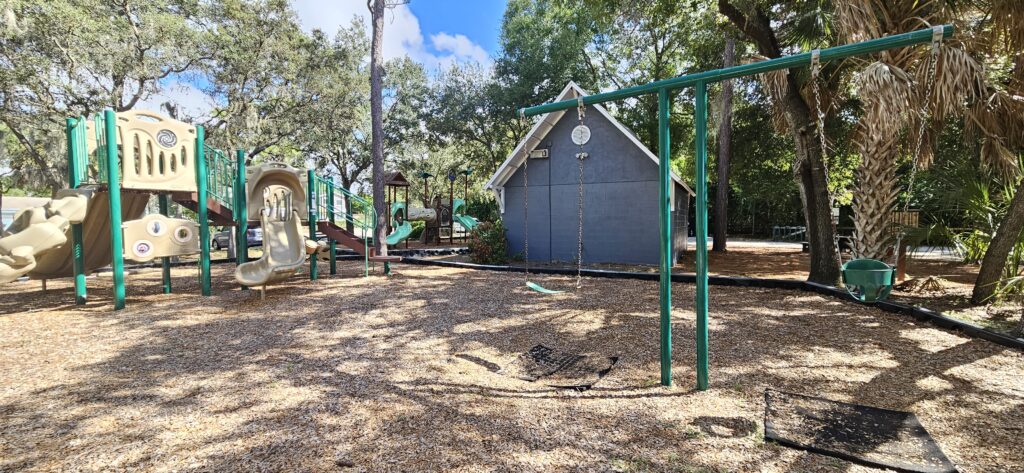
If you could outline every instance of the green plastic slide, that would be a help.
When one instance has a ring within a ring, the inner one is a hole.
[[[457,214],[453,215],[454,219],[468,231],[472,231],[479,223],[474,217],[467,215],[461,215]]]
[[[453,208],[452,210],[453,218],[468,231],[472,231],[479,223],[477,219],[471,216],[459,213],[460,209],[466,206],[464,199],[455,199],[453,202]]]
[[[412,231],[412,226],[410,222],[405,221],[395,228],[393,232],[387,236],[385,241],[387,245],[396,245],[408,238]]]

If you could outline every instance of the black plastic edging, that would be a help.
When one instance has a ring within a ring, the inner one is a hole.
[[[942,328],[959,331],[969,336],[986,340],[1006,347],[1024,350],[1024,338],[1016,338],[986,329],[967,322],[951,318],[939,312],[929,309],[891,301],[881,301],[871,304],[859,301],[851,296],[845,289],[807,281],[760,278],[721,276],[709,276],[709,284],[719,286],[777,288],[811,292],[867,306],[873,306],[885,311],[910,316],[917,320],[925,321]],[[402,263],[410,264],[503,272],[524,272],[526,268],[503,265],[488,265],[447,261],[428,260],[412,257],[404,257]],[[623,271],[584,269],[579,274],[589,277],[656,281],[661,278],[658,273],[643,273]],[[576,275],[576,270],[562,268],[530,268],[530,272],[535,274]],[[672,282],[689,283],[696,283],[696,274],[672,274],[671,278]]]

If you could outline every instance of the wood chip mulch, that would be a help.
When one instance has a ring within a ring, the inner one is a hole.
[[[914,412],[952,461],[964,472],[1024,472],[1024,354],[878,310],[808,293],[754,288],[711,287],[711,390],[695,392],[693,285],[674,284],[674,388],[659,387],[657,282],[586,278],[582,290],[549,297],[524,289],[522,275],[396,264],[394,276],[361,278],[361,264],[341,263],[339,274],[311,282],[303,275],[269,289],[266,300],[233,286],[231,265],[215,266],[213,297],[198,296],[195,267],[174,269],[175,295],[161,295],[159,269],[129,275],[128,309],[112,312],[109,274],[89,278],[90,303],[75,307],[70,281],[51,281],[46,294],[37,281],[0,285],[0,471],[616,471],[861,472],[878,470],[764,442],[762,423],[765,388]],[[619,357],[614,368],[588,391],[563,390],[506,376],[498,371],[538,343],[574,352]],[[548,288],[572,288],[571,277],[533,276]]]

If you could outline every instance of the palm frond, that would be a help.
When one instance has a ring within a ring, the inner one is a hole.
[[[1015,175],[1019,172],[1018,165],[1018,158],[1003,144],[1001,139],[996,137],[988,136],[981,140],[980,156],[983,163],[987,166],[992,168],[1005,178],[1008,178]]]
[[[780,133],[787,133],[789,126],[785,114],[785,109],[782,105],[788,86],[788,70],[776,70],[756,75],[759,81],[767,92],[771,99],[772,107],[772,112],[771,116],[773,127]],[[756,55],[745,61],[745,63],[751,63],[766,60],[767,57]]]
[[[982,65],[961,48],[942,46],[935,68],[934,77],[935,81],[931,97],[922,97],[927,87],[926,81],[933,80],[928,74],[927,59],[920,61],[921,65],[916,72],[920,100],[927,99],[931,106],[933,118],[939,119],[958,114],[963,110],[966,103],[984,95],[985,89],[985,71]]]
[[[855,81],[859,94],[865,105],[865,115],[864,120],[869,129],[877,129],[876,125],[892,129],[899,129],[904,126],[915,107],[913,80],[903,69],[880,61],[876,61],[868,65],[859,75]]]

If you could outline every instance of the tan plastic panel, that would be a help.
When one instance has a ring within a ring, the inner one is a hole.
[[[129,189],[164,191],[180,191],[193,192],[197,191],[195,169],[196,129],[188,124],[146,110],[133,110],[116,114],[119,144],[122,148],[122,188]]]
[[[66,233],[72,223],[80,223],[85,218],[88,199],[85,195],[73,193],[61,196],[40,207],[30,208],[19,212],[13,223],[0,240],[0,283],[10,282],[31,271],[37,266],[36,256],[41,256],[54,249],[66,245],[69,239]]]
[[[247,207],[248,221],[261,221],[261,211],[264,207],[264,191],[271,186],[283,186],[291,192],[292,207],[298,214],[301,221],[308,221],[308,210],[306,201],[308,183],[305,170],[296,168],[283,163],[266,163],[246,169]]]
[[[123,223],[123,235],[124,257],[137,262],[147,262],[157,258],[198,254],[200,250],[199,245],[199,225],[191,220],[170,218],[159,214],[149,214],[140,219]]]
[[[82,221],[84,249],[86,275],[97,269],[111,264],[111,237],[109,211],[109,197],[107,192],[100,192],[91,187],[72,190],[63,190],[58,193],[58,198],[75,193],[88,196],[87,214]],[[36,279],[50,279],[73,276],[73,245],[67,244],[37,256],[37,266],[28,273],[29,277]],[[121,193],[122,221],[128,221],[142,218],[151,194],[132,192]],[[70,226],[65,233],[67,240],[72,240]]]

